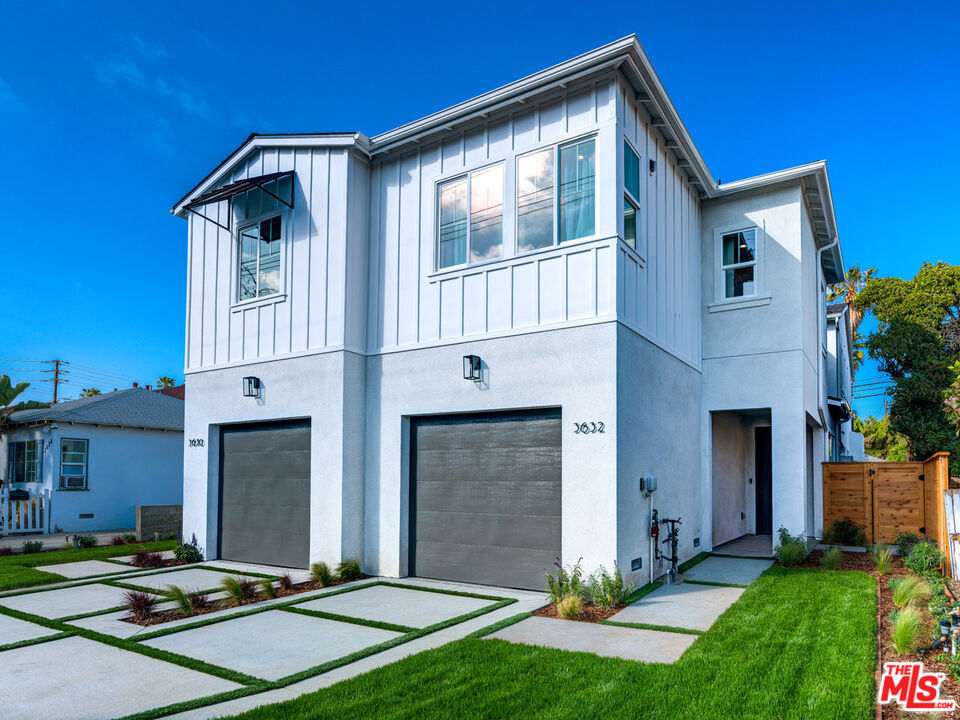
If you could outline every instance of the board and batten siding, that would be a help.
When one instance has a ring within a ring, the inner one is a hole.
[[[664,138],[650,123],[650,116],[643,107],[634,102],[634,91],[621,80],[618,84],[617,111],[619,126],[623,136],[640,157],[640,215],[636,252],[621,242],[619,246],[617,261],[617,312],[621,321],[674,355],[699,369],[701,360],[701,232],[700,201],[697,191],[690,185],[672,153],[665,148]],[[649,160],[656,162],[654,173],[649,171]]]
[[[615,314],[614,251],[616,244],[616,216],[612,200],[616,192],[616,148],[615,81],[613,77],[573,87],[536,103],[516,104],[509,113],[490,117],[482,124],[449,135],[410,154],[374,158],[371,171],[369,302],[367,345],[369,352],[389,351],[395,348],[588,320]],[[516,255],[516,157],[522,154],[586,136],[596,137],[596,233],[592,238],[521,254]],[[437,183],[501,161],[504,169],[503,256],[499,259],[450,271],[435,271]]]
[[[238,242],[227,231],[193,214],[189,216],[188,274],[185,365],[187,370],[298,352],[363,344],[362,325],[366,310],[365,287],[346,288],[347,278],[355,280],[366,262],[366,203],[368,179],[367,165],[344,147],[282,148],[257,149],[219,184],[225,185],[243,178],[293,169],[294,210],[281,205],[284,239],[281,261],[281,292],[278,296],[237,302]],[[228,225],[228,203],[224,201],[201,208],[202,213],[224,225]]]

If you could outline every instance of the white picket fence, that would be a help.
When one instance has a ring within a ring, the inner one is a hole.
[[[50,512],[51,504],[51,489],[37,488],[27,490],[28,497],[24,499],[11,499],[11,492],[16,496],[24,491],[13,490],[5,486],[0,489],[0,535],[12,533],[49,533]]]
[[[946,490],[944,494],[945,517],[947,526],[947,541],[949,548],[952,578],[960,578],[960,490]]]

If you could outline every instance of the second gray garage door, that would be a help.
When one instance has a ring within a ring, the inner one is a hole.
[[[221,559],[305,569],[309,565],[310,497],[310,422],[298,422],[222,426],[220,441],[220,518],[219,555]]]
[[[419,418],[412,420],[411,525],[411,575],[519,588],[543,589],[545,569],[551,568],[561,548],[561,431],[560,410]]]

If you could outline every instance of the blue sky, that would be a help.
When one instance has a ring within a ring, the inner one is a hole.
[[[186,223],[167,214],[168,208],[252,132],[385,131],[635,31],[715,177],[727,181],[823,158],[828,160],[845,260],[889,275],[912,276],[924,260],[960,263],[950,170],[960,162],[956,131],[960,111],[957,3],[800,3],[634,3],[548,4],[435,4],[290,3],[278,2],[6,3],[3,12],[7,32],[0,47],[0,127],[3,131],[4,289],[0,371],[46,369],[9,360],[63,358],[73,364],[67,396],[91,385],[107,390],[134,380],[153,382],[161,374],[183,379]],[[858,406],[861,413],[879,412],[883,404],[878,398]],[[49,397],[49,384],[36,384],[28,396]],[[858,379],[868,380],[879,373],[869,363]],[[22,372],[24,380],[46,376]]]

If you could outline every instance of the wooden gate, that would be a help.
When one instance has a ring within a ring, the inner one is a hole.
[[[948,453],[938,453],[923,462],[835,463],[823,463],[823,479],[824,527],[847,518],[864,528],[868,543],[880,542],[893,543],[899,532],[925,534],[936,539],[944,551],[949,554],[944,497],[949,482]]]

